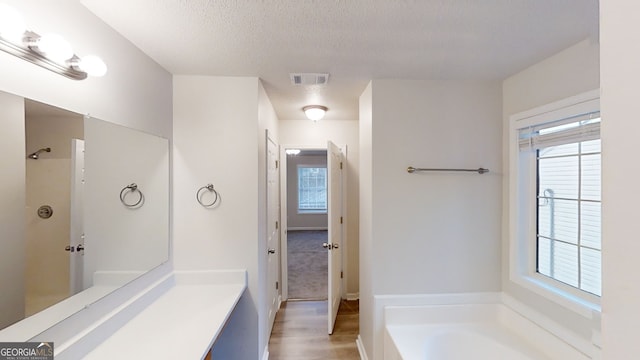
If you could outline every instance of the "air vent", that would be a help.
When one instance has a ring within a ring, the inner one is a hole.
[[[325,85],[328,81],[329,73],[290,73],[290,78],[293,85]]]

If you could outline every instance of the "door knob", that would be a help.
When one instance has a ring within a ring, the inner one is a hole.
[[[272,248],[268,249],[268,254],[275,254],[276,250]]]
[[[69,245],[68,244],[65,248],[65,251],[72,252],[76,251],[75,250],[75,248]]]
[[[83,251],[84,249],[84,245],[82,244],[80,244],[76,246],[76,250],[79,251]]]
[[[330,250],[333,248],[332,244],[327,243],[323,243],[323,248]]]
[[[338,249],[339,247],[339,245],[335,243],[332,245],[332,248]]]

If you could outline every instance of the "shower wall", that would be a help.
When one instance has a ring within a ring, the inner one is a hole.
[[[81,256],[78,254],[65,251],[65,246],[69,245],[70,219],[71,151],[71,138],[83,139],[83,116],[68,117],[34,116],[28,115],[25,120],[26,140],[26,149],[25,154],[33,152],[41,148],[50,147],[52,152],[42,152],[38,160],[26,159],[26,218],[25,241],[26,248],[25,273],[25,315],[29,316],[69,296],[69,256]],[[41,219],[36,212],[41,205],[50,205],[54,214],[48,219]]]

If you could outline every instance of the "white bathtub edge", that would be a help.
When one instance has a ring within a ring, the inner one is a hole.
[[[432,305],[459,304],[486,304],[499,303],[501,298],[501,292],[474,292],[472,293],[454,293],[432,294],[416,294],[394,295],[374,295],[374,305],[373,324],[374,328],[373,337],[373,355],[372,359],[382,359],[384,351],[384,329],[385,325],[384,310],[385,306],[409,306]]]
[[[593,358],[594,348],[594,344],[580,337],[576,334],[565,327],[544,315],[522,303],[504,292],[502,295],[502,303],[513,311],[556,337],[578,351],[591,358]]]
[[[480,322],[491,321],[490,317],[497,314],[496,320],[502,323],[513,332],[524,338],[534,336],[538,338],[543,346],[551,349],[550,356],[563,359],[599,359],[600,350],[598,340],[599,331],[593,330],[592,339],[586,339],[545,315],[535,310],[504,293],[484,293],[480,294],[446,294],[439,296],[424,296],[381,297],[376,305],[382,309],[382,337],[378,343],[379,348],[375,349],[376,357],[382,356],[386,359],[401,359],[400,350],[389,332],[389,326],[393,327],[405,325],[417,325],[430,323],[427,319],[434,319],[433,323],[441,323],[450,311],[452,315],[454,323],[460,321],[464,322],[466,317],[473,322]],[[470,310],[463,310],[462,315],[456,315],[457,309],[464,309],[465,305],[471,305]],[[441,307],[434,314],[432,308]]]

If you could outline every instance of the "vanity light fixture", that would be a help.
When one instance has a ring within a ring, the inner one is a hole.
[[[63,37],[57,34],[46,34],[41,36],[34,32],[27,30],[21,14],[16,9],[0,2],[0,49],[8,53],[71,79],[78,80],[84,80],[88,75],[95,76],[103,76],[107,70],[106,64],[101,59],[94,55],[89,55],[81,58],[74,54],[72,47]]]
[[[302,151],[299,149],[286,149],[285,152],[288,155],[297,155]]]
[[[306,117],[310,120],[314,121],[314,122],[322,119],[328,109],[327,107],[320,105],[309,105],[302,108],[302,109],[305,113]]]

